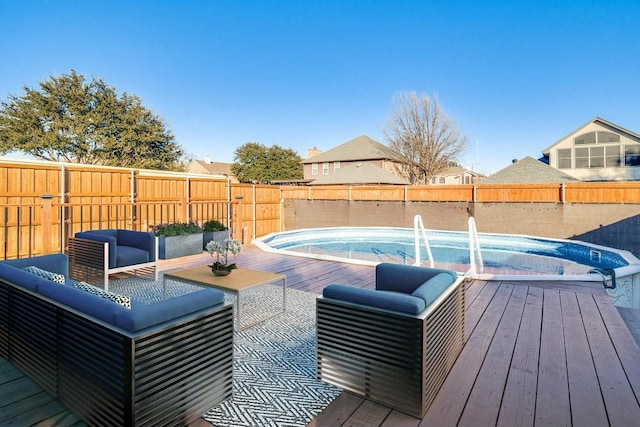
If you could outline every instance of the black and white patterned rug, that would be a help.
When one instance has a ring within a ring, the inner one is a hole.
[[[286,289],[286,311],[235,334],[234,341],[234,385],[233,398],[208,411],[203,417],[218,427],[267,426],[304,426],[314,418],[342,391],[338,388],[315,380],[315,301],[318,295],[296,290]],[[264,310],[276,308],[279,312],[282,302],[282,288],[278,286],[263,286],[254,289],[242,299],[242,317],[249,321],[261,319],[274,313]],[[159,282],[141,278],[128,278],[110,281],[109,290],[131,296],[143,302],[152,303],[162,299],[162,276]],[[195,291],[202,288],[177,282],[167,281],[167,296],[173,296]],[[234,297],[226,295],[227,301],[232,301]]]

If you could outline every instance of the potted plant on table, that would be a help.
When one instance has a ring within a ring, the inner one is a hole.
[[[202,239],[203,231],[199,224],[195,222],[175,223],[166,223],[154,226],[153,231],[158,238],[159,259],[167,259],[198,254],[202,252]]]
[[[226,239],[223,243],[213,240],[207,243],[206,249],[210,254],[212,256],[216,255],[216,261],[210,266],[214,275],[223,276],[230,274],[232,270],[237,268],[236,263],[228,263],[229,252],[234,255],[234,261],[236,255],[240,253],[242,248],[241,244],[238,240],[230,239]]]
[[[207,249],[206,248],[207,243],[213,240],[221,243],[230,237],[228,228],[221,222],[217,220],[210,220],[203,223],[203,249]]]

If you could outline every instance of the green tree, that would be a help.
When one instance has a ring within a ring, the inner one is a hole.
[[[100,78],[86,82],[84,77],[72,70],[69,75],[53,76],[39,84],[39,90],[24,87],[24,94],[20,96],[11,95],[8,100],[0,103],[0,154],[16,150],[21,151],[38,159],[88,164],[168,170],[182,169],[184,152],[160,117],[144,107],[138,97],[124,93],[120,96]]]
[[[237,149],[234,154],[234,162],[230,168],[240,182],[248,182],[264,184],[279,180],[297,180],[303,178],[303,168],[301,163],[302,159],[294,150],[282,148],[277,145],[267,147],[261,144],[249,142],[244,144]]]
[[[413,184],[419,185],[428,184],[431,178],[439,173],[442,169],[457,164],[458,157],[466,150],[467,138],[460,135],[454,120],[445,114],[441,109],[437,99],[432,100],[426,95],[418,95],[414,92],[401,94],[396,101],[396,105],[388,124],[383,132],[391,149],[397,154],[403,166],[398,171]]]

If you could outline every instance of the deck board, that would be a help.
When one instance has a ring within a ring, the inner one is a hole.
[[[571,398],[571,410],[572,422],[577,425],[588,425],[592,422],[596,425],[606,425],[608,421],[605,407],[599,389],[591,386],[598,381],[595,367],[591,356],[584,324],[580,317],[580,309],[575,293],[560,292],[563,323],[565,331],[565,341],[569,394]]]
[[[495,333],[501,339],[493,339],[472,389],[466,406],[458,425],[472,427],[480,425],[495,425],[497,420],[511,361],[510,356],[514,350],[521,318],[526,299],[527,289],[523,287],[514,287],[513,291]]]
[[[555,425],[571,425],[571,418],[569,402],[569,392],[567,380],[567,369],[564,357],[565,353],[564,334],[559,291],[554,289],[545,289],[543,296],[543,312],[541,338],[536,405],[536,426]]]
[[[540,331],[543,303],[543,290],[539,288],[528,288],[526,299],[512,357],[501,405],[500,411],[496,425],[501,427],[522,426],[534,426],[534,421],[537,380],[537,371],[540,347]]]

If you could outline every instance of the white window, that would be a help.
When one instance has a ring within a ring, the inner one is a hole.
[[[572,150],[570,149],[558,149],[557,152],[557,165],[558,169],[570,169],[572,166],[571,158],[571,154]]]
[[[323,175],[328,175],[329,173],[329,164],[330,163],[326,162],[324,163],[323,164]]]
[[[318,163],[312,163],[312,167],[311,174],[315,176],[318,175]]]
[[[625,145],[625,166],[640,166],[640,144],[638,145]]]
[[[574,146],[573,150],[567,149],[559,149],[557,152],[558,158],[557,163],[559,169],[568,169],[572,168],[571,161],[571,156],[573,153],[574,168],[613,168],[622,166],[622,148],[620,144],[620,136],[614,133],[605,131],[592,131],[580,135],[574,138]],[[625,161],[627,156],[625,152]]]
[[[333,166],[334,172],[339,170],[341,165],[339,161],[337,161],[333,163]]]

